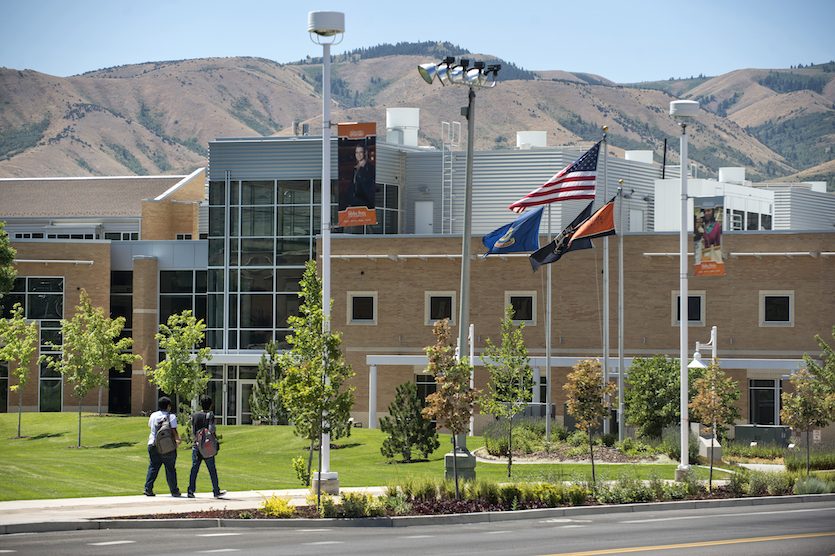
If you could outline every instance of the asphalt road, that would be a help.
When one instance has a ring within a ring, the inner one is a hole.
[[[273,528],[269,527],[186,529],[95,530],[5,535],[0,538],[0,554],[108,556],[214,554],[235,553],[272,556],[321,554],[370,556],[383,555],[507,555],[514,556],[636,554],[668,555],[799,556],[829,556],[835,554],[835,504],[831,501],[746,507],[716,507],[691,510],[666,510],[636,513],[612,513],[560,518],[536,518],[513,521],[456,525],[446,524],[406,527]]]

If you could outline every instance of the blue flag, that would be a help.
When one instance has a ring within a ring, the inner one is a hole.
[[[482,256],[485,257],[490,254],[499,254],[519,252],[534,251],[539,248],[538,236],[543,207],[538,207],[537,209],[524,213],[512,223],[503,226],[484,236],[483,243],[489,251]]]

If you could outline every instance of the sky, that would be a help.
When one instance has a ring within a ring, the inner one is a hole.
[[[785,69],[801,64],[824,63],[835,59],[835,0],[631,0],[501,2],[494,0],[424,0],[420,2],[367,0],[361,2],[261,0],[146,0],[142,2],[119,0],[0,0],[0,67],[31,70],[62,77],[115,66],[147,62],[215,57],[255,56],[283,63],[322,55],[322,47],[312,43],[306,30],[309,11],[343,11],[346,30],[340,44],[331,47],[332,55],[384,43],[431,41],[448,41],[471,52],[498,57],[530,71],[559,70],[596,74],[619,83],[719,75],[742,68]]]

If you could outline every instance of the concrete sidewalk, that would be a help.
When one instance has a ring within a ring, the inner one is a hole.
[[[289,497],[293,505],[305,505],[309,489],[303,489],[243,491],[229,492],[218,500],[209,493],[197,493],[195,498],[173,497],[168,494],[149,497],[142,495],[61,499],[9,501],[0,502],[0,534],[22,530],[49,530],[49,527],[37,527],[38,524],[47,525],[52,523],[106,519],[116,517],[179,513],[215,509],[248,510],[259,508],[265,497]],[[366,492],[378,496],[383,494],[385,487],[369,487],[365,488],[341,488],[342,492]]]

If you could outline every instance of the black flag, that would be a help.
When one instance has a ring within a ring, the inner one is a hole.
[[[541,266],[555,262],[561,258],[564,253],[577,250],[590,248],[594,247],[590,239],[582,239],[572,242],[570,248],[568,247],[569,241],[577,228],[592,216],[592,209],[594,201],[591,201],[587,207],[550,243],[531,254],[529,258],[531,264],[534,272]]]

